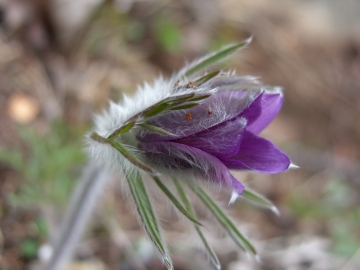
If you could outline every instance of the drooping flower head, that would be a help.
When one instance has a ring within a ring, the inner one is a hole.
[[[123,170],[137,205],[142,204],[136,193],[146,193],[146,189],[137,190],[142,184],[140,173],[147,173],[153,176],[156,181],[160,181],[161,176],[177,177],[179,175],[185,176],[192,181],[202,179],[228,188],[238,195],[243,194],[244,186],[228,170],[248,170],[264,173],[278,173],[287,170],[291,164],[289,157],[271,142],[259,136],[260,132],[271,122],[278,113],[282,105],[283,97],[281,89],[264,87],[255,77],[237,75],[233,72],[216,71],[205,74],[198,75],[203,68],[247,44],[245,43],[229,46],[213,54],[206,56],[187,66],[168,80],[161,78],[157,79],[152,86],[146,84],[130,97],[125,96],[121,103],[110,103],[110,109],[96,118],[96,128],[89,138],[89,148],[91,156],[100,162],[116,170]],[[165,256],[167,251],[158,246],[153,232],[144,224],[145,228],[161,253]],[[189,209],[185,209],[189,218],[196,222],[195,216]],[[142,213],[137,207],[142,221],[146,220],[146,213]],[[178,201],[167,194],[173,202]]]

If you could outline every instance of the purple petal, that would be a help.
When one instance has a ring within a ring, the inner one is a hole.
[[[232,186],[236,192],[237,192],[239,196],[240,195],[242,194],[245,187],[242,183],[237,180],[232,174],[230,174],[232,183]]]
[[[152,125],[159,127],[175,135],[173,136],[166,136],[146,131],[141,132],[138,136],[139,141],[163,141],[184,138],[210,128],[223,122],[238,116],[261,94],[261,90],[241,91],[220,91],[213,94],[208,98],[202,101],[198,106],[185,110],[171,111],[149,119],[146,123]],[[191,119],[187,117],[191,115]]]
[[[264,94],[261,94],[252,102],[250,106],[249,106],[242,112],[241,116],[247,119],[247,125],[249,126],[253,123],[261,116],[262,110],[262,106],[263,102],[262,100],[264,96]]]
[[[233,156],[238,153],[240,147],[242,134],[245,128],[246,124],[246,119],[240,117],[225,122],[217,125],[211,128],[198,133],[186,138],[178,140],[176,142],[197,148],[203,151],[221,159],[225,159],[229,157]]]
[[[177,169],[184,170],[189,169],[197,175],[216,183],[223,184],[233,188],[240,193],[243,189],[243,185],[232,176],[226,166],[217,158],[207,153],[193,147],[173,142],[160,142],[150,143],[142,142],[139,147],[145,154],[151,163],[158,167],[165,169]]]
[[[283,98],[281,94],[271,94],[265,93],[255,100],[252,105],[247,108],[242,114],[248,121],[248,125],[247,130],[252,132],[255,134],[259,134],[265,127],[269,125],[272,120],[273,120],[280,110],[283,102]],[[260,105],[261,109],[259,107]],[[259,108],[260,112],[259,114]]]
[[[276,146],[271,142],[252,133],[247,131],[245,131],[243,135],[239,151],[236,155],[226,160],[222,160],[226,166],[232,169],[243,169],[254,170],[263,173],[268,173],[270,174],[282,172],[288,169],[290,164],[290,160],[288,156],[284,153]]]

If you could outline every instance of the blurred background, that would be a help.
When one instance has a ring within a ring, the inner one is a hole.
[[[360,259],[360,2],[356,0],[153,0],[0,0],[0,270],[38,269],[39,262],[46,254],[46,246],[56,234],[71,194],[87,161],[83,150],[85,133],[92,128],[92,114],[107,107],[108,100],[119,100],[124,93],[131,93],[140,84],[161,74],[168,75],[180,68],[184,63],[231,42],[239,42],[253,34],[254,40],[248,48],[233,56],[224,67],[236,67],[238,74],[259,76],[265,84],[283,86],[285,94],[285,104],[280,114],[262,135],[271,139],[292,157],[293,162],[302,168],[278,175],[236,174],[238,178],[273,201],[281,212],[280,216],[252,206],[241,199],[228,208],[230,214],[259,250],[262,263],[250,260],[218,230],[209,230],[207,235],[226,270],[251,269],[359,269]],[[68,269],[118,269],[125,270],[164,269],[138,223],[115,181],[104,192],[73,261]],[[176,269],[212,269],[203,253],[191,235],[185,222],[179,221],[174,213],[162,218]]]

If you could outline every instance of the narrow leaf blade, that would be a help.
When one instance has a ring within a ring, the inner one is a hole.
[[[151,125],[144,123],[139,123],[138,125],[146,129],[151,132],[162,135],[169,136],[173,136],[175,135],[159,127],[152,125]]]
[[[169,97],[151,106],[144,111],[134,117],[136,118],[139,116],[146,118],[148,118],[156,115],[166,110],[171,106],[181,104],[185,102],[189,99],[195,96],[195,93],[187,94],[177,96]]]
[[[158,186],[172,202],[180,212],[186,216],[189,220],[198,225],[202,225],[201,224],[197,219],[194,214],[195,213],[191,213],[188,209],[184,208],[180,202],[177,199],[171,192],[162,182],[158,177],[154,176],[153,178],[155,182]]]
[[[221,72],[219,71],[216,71],[212,72],[200,78],[195,81],[196,85],[200,86],[201,85],[215,77]]]
[[[195,93],[192,93],[188,94],[180,95],[176,96],[172,96],[164,99],[149,107],[143,111],[131,117],[129,121],[135,121],[135,122],[141,118],[141,117],[148,118],[156,115],[164,111],[170,106],[172,106],[186,102],[187,100],[195,95]]]
[[[195,224],[194,225],[196,230],[201,240],[210,259],[212,264],[214,265],[216,269],[220,270],[221,269],[221,265],[219,260],[216,254],[212,248],[207,241],[201,230],[201,228]],[[182,186],[179,181],[175,178],[173,178],[175,185],[180,196],[187,209],[192,215],[196,216],[195,212],[192,207],[190,202]]]
[[[215,216],[219,222],[237,244],[242,248],[249,251],[255,255],[257,254],[256,250],[246,237],[244,237],[231,220],[227,216],[212,199],[208,196],[206,192],[202,190],[199,186],[195,186],[194,184],[189,184],[192,189],[199,197]]]
[[[160,231],[159,226],[148,195],[143,181],[138,171],[130,173],[126,175],[131,192],[136,205],[137,210],[145,230],[149,237],[160,253],[162,257],[164,263],[168,269],[174,269],[170,258],[164,241]]]
[[[132,121],[128,123],[116,130],[107,138],[110,139],[120,134],[128,132],[135,124],[135,123],[136,122]]]
[[[210,65],[221,60],[232,53],[241,48],[247,45],[250,41],[247,40],[247,41],[227,47],[221,50],[209,55],[209,56],[205,57],[198,63],[185,72],[185,77],[188,77]]]
[[[211,94],[206,94],[204,95],[198,95],[188,100],[190,102],[195,101],[199,101],[207,98],[211,96]]]
[[[192,103],[188,103],[181,105],[169,108],[171,109],[169,110],[179,110],[192,108],[200,104],[196,102]]]
[[[215,252],[208,242],[207,241],[201,230],[199,226],[195,225],[195,228],[203,244],[206,251],[207,256],[208,255],[211,262],[217,270],[219,270],[221,269],[221,265],[219,260]]]
[[[192,94],[178,95],[180,96],[170,97],[165,100],[169,103],[170,103],[170,107],[172,107],[177,106],[189,101],[191,99],[195,96],[195,93],[190,93]]]
[[[175,96],[170,97],[165,99],[165,101],[173,104],[175,103],[178,104],[181,102],[185,102],[189,100],[190,99],[195,96],[195,93],[189,93],[191,94],[187,94]]]
[[[262,195],[250,189],[247,188],[243,190],[242,196],[243,198],[255,204],[268,209],[272,210],[275,214],[279,214],[279,212],[276,206],[269,200]]]
[[[142,115],[144,118],[148,118],[156,115],[166,110],[170,105],[168,102],[161,102],[163,103],[154,104],[156,105],[152,106],[145,111]]]

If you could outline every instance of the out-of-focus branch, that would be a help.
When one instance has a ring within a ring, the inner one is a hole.
[[[66,265],[71,258],[78,243],[84,231],[86,223],[88,222],[95,204],[100,196],[104,186],[109,178],[108,174],[105,170],[98,167],[93,164],[89,164],[85,169],[83,175],[73,196],[67,213],[65,217],[62,225],[58,234],[55,238],[53,245],[52,255],[49,261],[45,265],[43,269],[46,270],[60,270]]]

